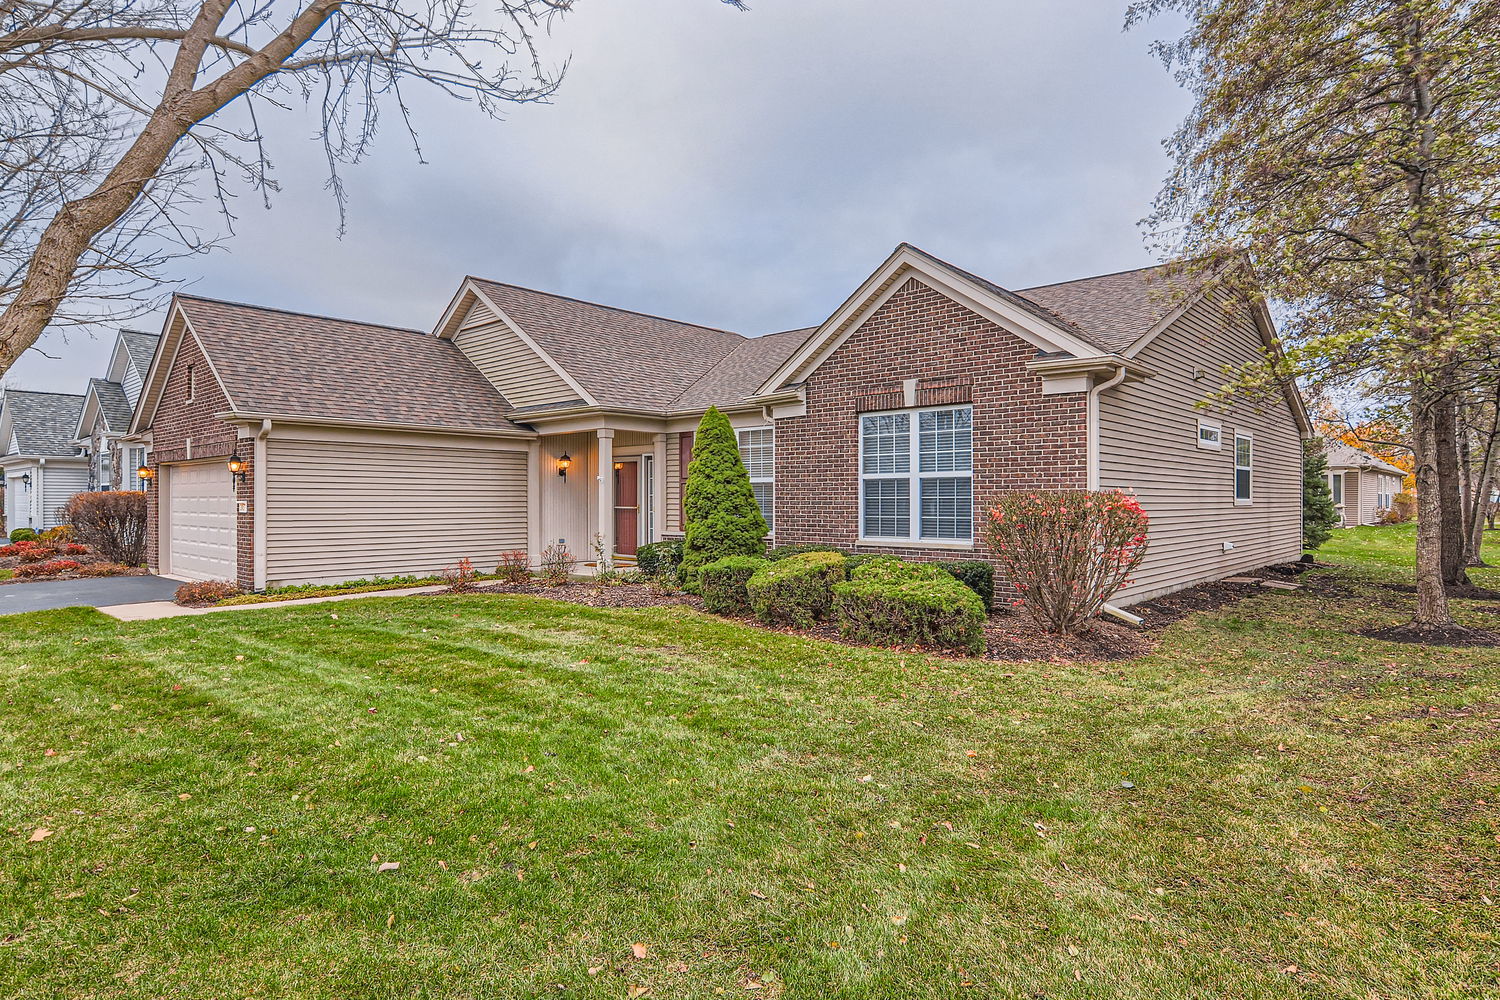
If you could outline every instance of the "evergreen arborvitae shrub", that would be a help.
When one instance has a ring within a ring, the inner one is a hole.
[[[698,586],[706,610],[712,613],[724,615],[748,614],[751,610],[747,587],[747,583],[751,577],[768,563],[765,559],[753,556],[729,556],[700,567]]]
[[[834,585],[847,578],[846,557],[838,552],[816,551],[794,555],[778,561],[767,563],[748,580],[746,587],[750,604],[758,619],[768,624],[808,628],[827,615],[832,606]]]
[[[682,560],[683,552],[683,542],[678,538],[639,546],[637,553],[637,566],[640,572],[649,577],[658,577],[675,575]]]
[[[681,572],[685,589],[696,589],[698,570],[708,563],[732,555],[763,556],[768,527],[756,501],[745,466],[742,462],[735,433],[727,417],[711,406],[703,417],[696,434],[686,483],[684,500],[685,532]]]
[[[1332,537],[1332,529],[1340,524],[1341,518],[1334,504],[1328,480],[1328,464],[1322,442],[1310,439],[1304,442],[1303,513],[1303,541],[1305,550],[1315,550]]]

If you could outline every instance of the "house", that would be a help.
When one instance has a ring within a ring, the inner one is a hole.
[[[84,403],[74,435],[89,461],[88,490],[122,489],[141,490],[142,484],[137,472],[144,465],[145,448],[122,445],[121,439],[127,431],[159,338],[152,334],[121,329],[117,335],[105,377],[90,379],[84,398]]]
[[[0,401],[0,467],[5,477],[5,531],[26,528],[41,531],[60,524],[59,511],[74,494],[88,487],[88,461],[73,439],[85,398],[80,395],[37,392],[7,389]]]
[[[1383,516],[1393,507],[1395,495],[1401,492],[1407,472],[1366,452],[1339,441],[1326,441],[1325,448],[1328,466],[1328,479],[1334,503],[1340,514],[1342,527],[1380,524]]]
[[[1179,282],[1160,267],[1012,292],[904,243],[819,326],[754,337],[469,277],[427,332],[178,295],[173,302],[128,435],[155,472],[148,548],[154,568],[177,577],[234,579],[247,588],[432,571],[468,556],[486,568],[505,550],[562,547],[587,559],[596,539],[604,552],[627,558],[644,542],[681,534],[684,474],[697,422],[710,404],[729,415],[775,543],[816,542],[921,559],[988,558],[980,532],[984,503],[1006,491],[1035,488],[1119,488],[1134,491],[1152,517],[1151,550],[1121,605],[1301,555],[1301,441],[1310,428],[1294,388],[1205,410],[1223,368],[1249,361],[1276,343],[1265,308],[1238,300],[1218,281]]]

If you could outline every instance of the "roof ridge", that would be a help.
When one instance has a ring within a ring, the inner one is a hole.
[[[8,388],[0,392],[0,395],[8,395],[15,394],[41,396],[48,396],[81,399],[85,398],[85,394],[71,393],[50,392],[39,390],[32,390],[13,388]]]
[[[1045,283],[1014,290],[1019,294],[1029,291],[1083,282],[1165,268],[1180,262],[1172,261],[1167,261],[1156,264],[1133,268],[1127,268],[1115,271]]]
[[[195,300],[211,303],[299,317],[375,328],[394,332],[409,333],[424,337],[430,336],[426,331],[334,316],[323,314],[302,312],[274,306],[267,306],[238,301],[184,293],[176,293],[173,298]]]
[[[595,301],[482,277],[475,275],[466,275],[466,279],[540,295],[615,312],[624,313],[701,330],[731,335],[745,340],[756,339],[740,333],[722,328],[709,326],[624,307],[610,305]]]

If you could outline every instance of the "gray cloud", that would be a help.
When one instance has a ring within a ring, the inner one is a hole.
[[[427,164],[419,163],[393,117],[387,117],[374,156],[344,173],[351,196],[348,234],[341,239],[311,116],[293,111],[271,122],[272,152],[283,189],[267,212],[249,195],[238,200],[236,234],[223,251],[185,263],[178,272],[200,294],[422,328],[429,328],[464,274],[471,273],[753,334],[817,323],[903,239],[1013,288],[1152,263],[1137,227],[1168,165],[1159,143],[1186,110],[1187,99],[1147,51],[1147,35],[1121,33],[1122,5],[1111,0],[974,1],[970,0],[761,0],[745,15],[708,0],[584,0],[547,42],[554,59],[573,56],[568,79],[554,104],[512,108],[503,123],[429,93],[413,102]],[[35,388],[75,391],[106,362],[107,342],[74,335],[67,344],[50,334],[43,346],[63,362],[28,355],[14,370],[14,382]]]

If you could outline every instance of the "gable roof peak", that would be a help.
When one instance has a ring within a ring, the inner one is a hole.
[[[690,322],[643,311],[598,302],[564,294],[529,287],[474,275],[467,275],[464,282],[471,282],[484,286],[495,286],[533,295],[539,295],[566,302],[639,317],[646,319],[747,339],[744,335],[726,329]]]

